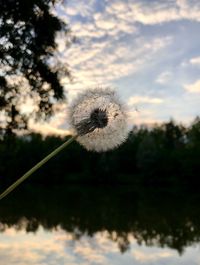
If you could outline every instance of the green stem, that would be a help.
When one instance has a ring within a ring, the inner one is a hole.
[[[70,139],[65,142],[60,146],[53,151],[38,163],[28,171],[21,177],[4,191],[1,195],[0,193],[0,200],[6,196],[12,191],[20,184],[25,180],[37,170],[49,160],[56,155],[72,142],[77,138],[77,134],[76,136],[72,136]]]

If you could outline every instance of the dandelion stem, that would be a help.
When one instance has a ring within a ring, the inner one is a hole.
[[[53,151],[28,171],[21,177],[15,182],[7,188],[4,192],[0,194],[0,200],[6,196],[12,191],[20,184],[30,176],[43,165],[49,160],[59,153],[61,151],[77,138],[77,134],[76,136],[72,136],[70,139],[65,142],[60,146]]]

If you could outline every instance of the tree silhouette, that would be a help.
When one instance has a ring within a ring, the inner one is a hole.
[[[53,103],[64,98],[63,88],[59,81],[59,77],[60,71],[50,63],[50,59],[53,58],[54,53],[57,46],[55,39],[56,35],[59,31],[63,31],[69,36],[69,29],[66,24],[53,14],[52,9],[56,1],[52,0],[0,0],[0,82],[0,129],[1,134],[10,133],[16,130],[27,128],[27,122],[29,118],[22,110],[22,104],[28,99],[32,99],[33,103],[36,107],[31,114],[31,117],[43,119],[50,117],[53,113]],[[70,75],[68,70],[65,70],[65,74],[69,77]],[[73,39],[68,37],[68,45]]]

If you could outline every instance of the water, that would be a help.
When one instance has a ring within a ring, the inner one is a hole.
[[[69,187],[45,188],[34,187],[20,188],[0,203],[0,264],[31,265],[61,265],[70,264],[93,265],[100,264],[107,265],[130,264],[161,265],[186,264],[195,265],[200,264],[200,195],[196,192],[161,189],[134,189],[127,187]]]

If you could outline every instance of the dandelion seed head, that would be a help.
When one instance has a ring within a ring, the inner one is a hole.
[[[128,135],[127,117],[126,110],[125,106],[121,103],[114,91],[108,88],[103,89],[87,90],[85,91],[77,97],[70,107],[69,112],[70,123],[75,132],[78,136],[77,141],[87,149],[99,152],[106,151],[114,148],[118,146],[125,141]]]

